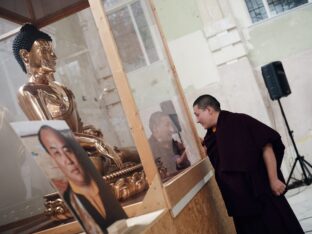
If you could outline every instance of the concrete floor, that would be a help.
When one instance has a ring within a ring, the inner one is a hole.
[[[286,195],[286,197],[288,201],[296,215],[305,233],[312,233],[312,185],[308,185],[310,186],[304,186],[294,189],[289,190]]]

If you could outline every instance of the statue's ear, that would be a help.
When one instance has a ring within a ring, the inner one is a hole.
[[[24,63],[27,64],[29,61],[28,56],[29,58],[29,52],[25,49],[20,49],[19,54]]]

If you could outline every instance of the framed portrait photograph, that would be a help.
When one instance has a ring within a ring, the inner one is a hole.
[[[12,123],[13,127],[31,153],[32,157],[36,162],[53,186],[59,193],[61,197],[73,215],[79,222],[83,228],[88,233],[107,233],[107,228],[116,221],[128,217],[117,200],[114,195],[110,185],[106,184],[101,176],[89,158],[85,150],[79,145],[70,129],[64,121],[53,120],[55,121],[42,121],[20,122]]]

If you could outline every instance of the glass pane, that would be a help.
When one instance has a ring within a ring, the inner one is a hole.
[[[249,14],[253,23],[257,22],[266,18],[267,18],[267,14],[264,7],[263,2],[260,0],[245,0],[247,8],[248,8]]]
[[[105,9],[109,9],[116,6],[121,5],[127,1],[125,0],[104,0],[104,3]]]
[[[9,113],[14,116],[15,120],[25,120],[26,118],[22,111],[18,105],[16,93],[19,88],[25,81],[25,75],[21,69],[15,69],[18,65],[13,55],[12,50],[12,44],[14,35],[12,36],[1,40],[0,45],[0,53],[1,61],[0,70],[1,74],[0,85],[1,89],[0,96],[0,105],[8,109]],[[3,29],[8,29],[12,30],[15,24],[12,25],[10,22],[2,21],[1,22]],[[14,73],[11,72],[14,71]]]
[[[44,211],[44,203],[43,196],[55,191],[51,186],[47,179],[38,167],[33,159],[31,154],[26,149],[21,140],[17,135],[9,124],[12,120],[7,111],[0,107],[0,116],[1,120],[0,135],[1,160],[0,169],[1,184],[0,203],[0,223],[1,233],[14,233],[12,232],[8,232],[1,226],[14,222],[31,217],[32,216],[42,214]]]
[[[124,67],[126,71],[132,71],[144,66],[146,63],[143,52],[140,45],[139,39],[134,27],[133,22],[130,16],[129,8],[127,6],[115,12],[108,15],[108,18],[117,44]]]
[[[7,20],[2,18],[0,18],[0,35],[2,35],[13,30],[18,28],[20,25]]]
[[[146,66],[159,60],[159,55],[156,47],[153,33],[148,23],[148,20],[143,10],[143,6],[140,0],[136,0],[134,1],[104,1],[104,5],[107,13],[111,28],[113,32],[125,70],[128,72],[134,71]]]
[[[152,37],[151,32],[149,27],[141,5],[140,1],[138,1],[130,5],[135,19],[135,21],[139,30],[141,38],[142,38],[147,55],[150,63],[156,62],[159,58],[155,47],[155,44]]]
[[[104,50],[101,47],[101,43],[90,10],[86,10],[57,22],[46,27],[46,31],[54,32],[54,38],[55,50],[58,57],[57,62],[57,70],[55,75],[56,79],[73,91],[77,104],[77,108],[82,119],[85,125],[92,124],[101,129],[104,135],[105,141],[111,145],[115,145],[119,147],[133,147],[134,145],[127,123],[122,110],[120,101],[106,57]]]
[[[144,128],[148,140],[153,153],[154,159],[158,167],[161,176],[164,182],[169,180],[182,171],[198,161],[200,158],[199,153],[183,108],[171,70],[162,46],[159,33],[151,15],[151,12],[146,1],[136,1],[130,5],[139,31],[135,31],[142,40],[151,63],[139,69],[127,73],[128,79]],[[128,21],[128,14],[120,15],[116,15],[115,21]],[[128,52],[131,47],[137,46],[129,43],[127,48],[123,49]],[[115,24],[110,19],[110,24],[114,31]],[[126,54],[121,50],[124,48],[118,47],[120,54]],[[116,9],[123,8],[119,4]],[[156,46],[151,46],[153,40]],[[135,55],[127,54],[130,58]],[[115,37],[118,45],[118,37]],[[158,52],[155,48],[161,48]]]
[[[28,83],[33,71],[29,72],[29,76],[22,71],[12,53],[12,42],[16,35],[14,35],[0,42],[2,63],[0,67],[3,76],[0,80],[1,86],[0,98],[2,106],[6,107],[14,117],[13,121],[21,120],[50,119],[62,119],[66,121],[78,140],[87,152],[93,162],[108,184],[110,184],[118,200],[124,205],[142,200],[148,187],[138,153],[133,140],[107,60],[90,9],[86,9],[80,12],[49,25],[40,30],[51,36],[53,48],[57,58],[55,72],[50,74],[49,83],[40,85],[35,80],[33,85]],[[22,92],[28,94],[20,97],[22,101],[20,106],[17,100],[17,93],[20,87],[24,88]],[[119,10],[116,15],[128,16],[129,20],[128,8]],[[34,93],[27,89],[34,86]],[[131,24],[125,24],[124,30],[129,25],[133,28]],[[42,197],[40,201],[43,206]],[[43,116],[37,113],[44,113]],[[45,80],[48,76],[43,76]]]
[[[285,11],[289,10],[295,7],[299,6],[308,2],[308,0],[269,0],[267,1],[271,12],[274,14],[272,15],[278,14]]]

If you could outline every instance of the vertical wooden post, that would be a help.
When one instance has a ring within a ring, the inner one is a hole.
[[[184,95],[183,89],[180,82],[171,54],[169,50],[167,42],[164,35],[156,9],[155,5],[153,0],[149,0],[150,6],[151,6],[155,21],[158,29],[160,33],[161,39],[164,46],[164,49],[167,56],[168,60],[175,82],[177,86],[178,94],[182,102],[182,108],[183,108],[185,112],[191,128],[192,133],[195,138],[199,151],[200,149],[201,158],[205,158],[206,157],[206,153],[203,148],[199,139],[199,136],[193,122],[192,115],[188,107],[188,104]]]
[[[113,76],[117,90],[119,94],[122,105],[133,137],[143,165],[146,175],[146,177],[150,185],[157,172],[157,168],[154,162],[153,156],[147,139],[144,130],[137,108],[128,83],[127,77],[123,69],[122,63],[120,58],[116,44],[111,30],[109,24],[107,17],[104,12],[103,6],[103,2],[99,0],[89,0],[90,7],[101,39],[102,44],[106,53],[108,62],[110,66]]]

